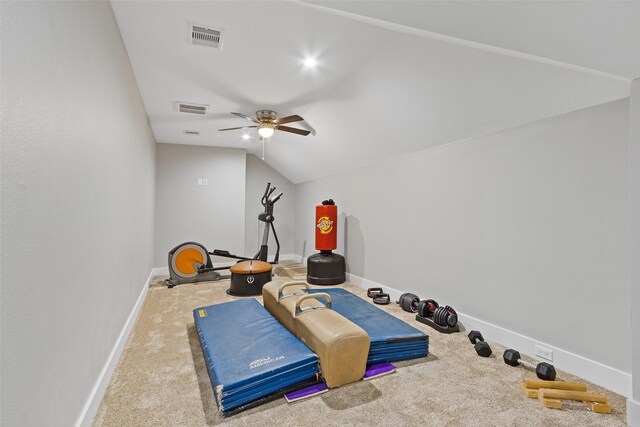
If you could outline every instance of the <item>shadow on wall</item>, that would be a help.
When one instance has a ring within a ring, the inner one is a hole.
[[[365,250],[363,233],[362,232],[359,219],[351,215],[347,215],[344,221],[344,255],[346,259],[346,268],[349,273],[362,277],[364,277],[365,259]]]

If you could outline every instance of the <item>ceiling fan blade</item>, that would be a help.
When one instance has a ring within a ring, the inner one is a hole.
[[[306,127],[308,127],[311,133],[311,135],[315,136],[316,135],[316,131],[312,126],[305,122]]]
[[[256,118],[245,115],[241,113],[233,112],[230,113],[238,117],[243,118],[247,120],[251,121],[255,123],[260,124],[260,123]]]
[[[304,120],[301,116],[297,115],[293,115],[284,117],[280,118],[277,118],[274,122],[274,123],[279,124],[283,124],[300,121]]]
[[[310,135],[311,131],[284,126],[278,126],[277,125],[276,130],[288,132],[304,136]]]
[[[240,127],[236,127],[230,128],[218,129],[218,131],[222,131],[235,130],[249,128],[256,128],[259,126],[244,126]]]

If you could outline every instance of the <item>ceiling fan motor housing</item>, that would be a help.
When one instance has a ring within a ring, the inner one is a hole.
[[[277,114],[275,111],[269,110],[257,110],[256,115],[257,119],[261,122],[272,122],[276,120],[277,118]]]

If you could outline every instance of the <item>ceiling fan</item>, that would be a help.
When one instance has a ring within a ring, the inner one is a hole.
[[[292,115],[284,117],[279,117],[275,111],[269,110],[257,110],[255,118],[240,113],[234,112],[230,113],[236,116],[250,121],[256,124],[252,126],[245,126],[229,128],[219,129],[219,131],[225,131],[252,128],[257,128],[261,140],[271,137],[276,130],[292,133],[299,135],[306,136],[310,134],[315,135],[316,133],[314,129],[309,130],[283,126],[288,123],[296,122],[304,120],[300,115]]]

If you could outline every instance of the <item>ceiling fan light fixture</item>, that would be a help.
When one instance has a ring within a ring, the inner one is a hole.
[[[303,65],[307,68],[315,68],[317,65],[317,61],[316,59],[311,57],[308,57],[304,60]]]
[[[274,131],[274,127],[270,124],[266,123],[265,124],[261,124],[258,129],[258,131],[259,135],[263,138],[269,138],[273,135]]]

